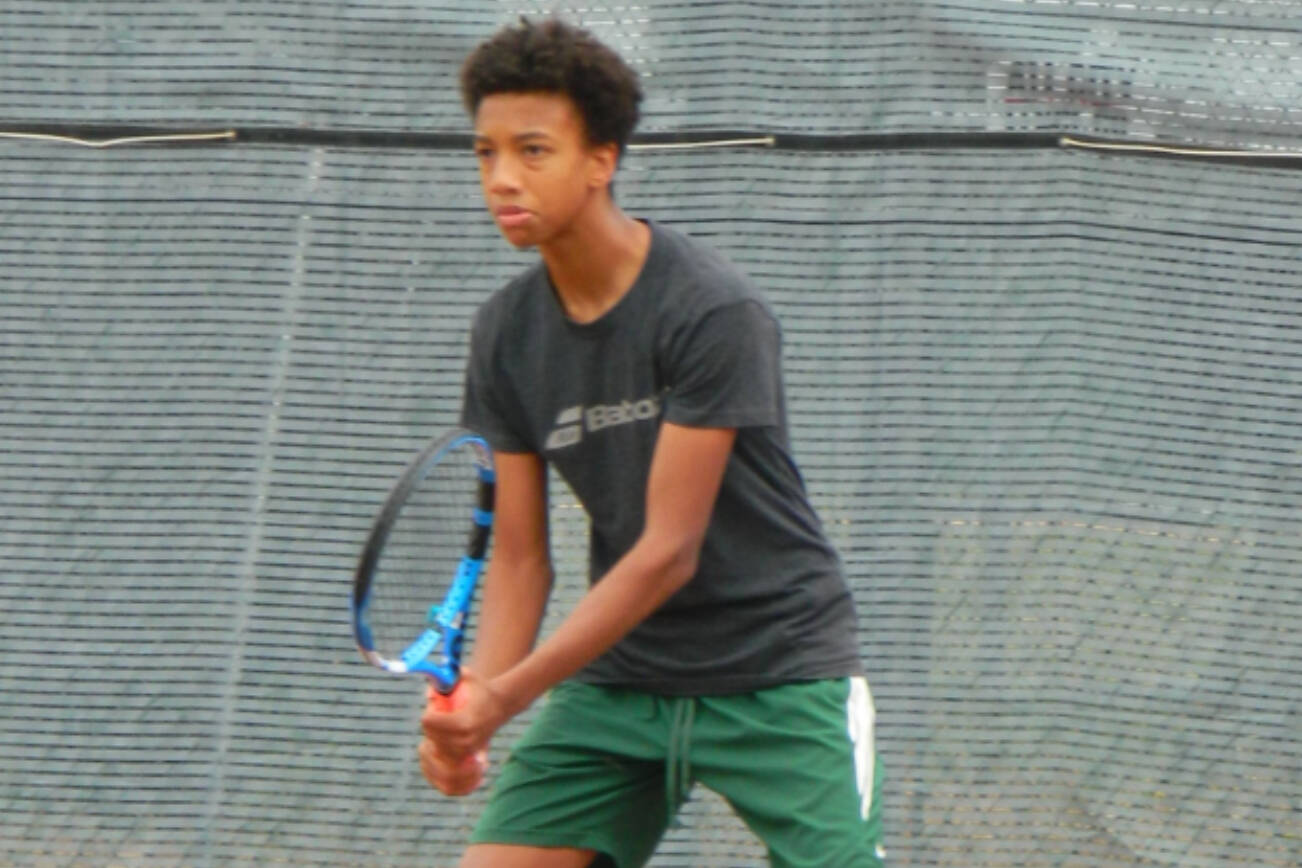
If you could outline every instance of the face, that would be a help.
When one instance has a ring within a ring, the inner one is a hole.
[[[475,114],[475,149],[484,199],[503,236],[518,248],[544,244],[570,230],[589,208],[604,198],[616,164],[616,146],[588,144],[582,119],[569,97],[550,93],[506,93],[484,97]]]

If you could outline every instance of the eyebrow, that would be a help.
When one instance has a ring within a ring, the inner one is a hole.
[[[512,136],[511,141],[518,144],[531,140],[542,139],[550,139],[551,135],[539,130],[530,130]],[[493,141],[490,137],[477,132],[474,135],[474,141],[477,143]]]

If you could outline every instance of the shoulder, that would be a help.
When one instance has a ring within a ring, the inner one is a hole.
[[[663,244],[666,252],[665,260],[667,275],[673,284],[700,297],[702,302],[712,305],[748,300],[763,301],[761,293],[751,278],[722,252],[708,243],[666,226],[655,224],[657,240]]]
[[[717,315],[730,316],[734,314],[768,320],[777,326],[777,318],[761,290],[749,275],[717,248],[674,229],[656,224],[657,242],[663,245],[664,253],[661,259],[663,271],[662,296],[664,308],[671,313],[679,328],[693,329],[700,323]]]

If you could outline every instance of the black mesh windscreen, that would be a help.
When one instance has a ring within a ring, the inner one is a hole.
[[[1058,150],[945,148],[831,151],[733,148],[631,153],[617,183],[621,204],[713,243],[754,276],[782,316],[793,439],[813,498],[844,558],[860,610],[860,640],[878,707],[890,864],[917,866],[1293,866],[1302,861],[1302,645],[1295,627],[1302,615],[1302,174],[1290,170]],[[420,778],[414,754],[423,687],[374,672],[357,657],[347,621],[352,570],[375,511],[411,454],[456,418],[470,315],[484,298],[533,258],[505,246],[482,211],[472,158],[454,150],[247,145],[89,150],[34,140],[0,140],[0,667],[0,863],[19,865],[442,865],[452,863],[484,799],[444,800]],[[905,3],[642,2],[575,12],[640,66],[648,92],[646,130],[1058,131],[1265,149],[1298,142],[1298,3]],[[473,3],[7,2],[0,11],[0,121],[38,122],[465,131],[453,87],[460,56],[495,26],[546,4]],[[697,868],[765,865],[763,849],[718,798],[700,789],[651,864]],[[585,585],[586,522],[560,483],[553,486],[554,626]],[[494,745],[498,764],[528,714]]]

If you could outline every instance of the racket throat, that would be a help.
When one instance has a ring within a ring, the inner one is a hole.
[[[455,687],[460,675],[460,661],[463,633],[459,627],[445,626],[441,629],[430,628],[404,650],[394,665],[385,668],[398,673],[420,673],[432,680],[440,693],[448,693]]]

